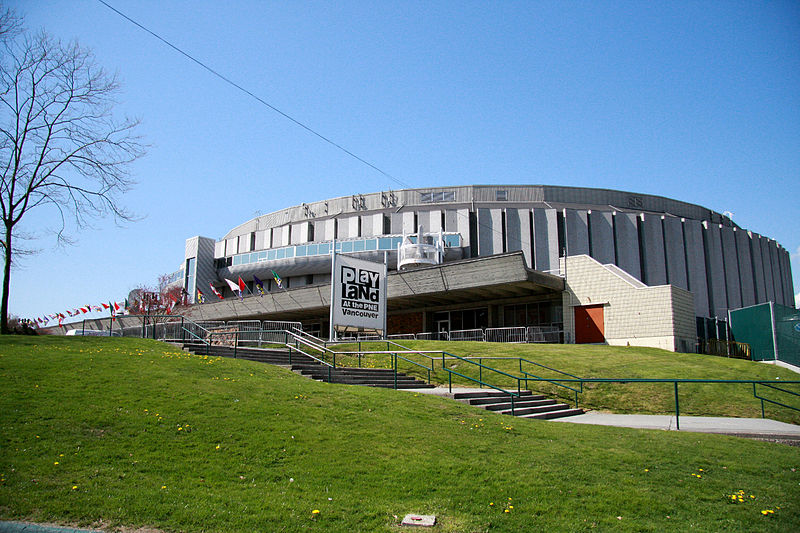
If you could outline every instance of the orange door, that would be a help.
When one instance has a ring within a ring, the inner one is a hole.
[[[574,308],[575,316],[575,323],[576,343],[601,343],[605,342],[604,331],[604,310],[603,305],[589,305],[587,306],[579,306]]]

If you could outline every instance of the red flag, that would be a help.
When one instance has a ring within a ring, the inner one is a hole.
[[[102,305],[103,309],[109,309],[110,307],[109,305],[103,302],[101,305]]]
[[[221,299],[225,299],[224,298],[220,292],[215,288],[211,282],[209,282],[210,287],[212,291],[215,295]]]
[[[246,288],[245,282],[242,280],[241,276],[239,276],[238,281],[239,292],[243,294]]]
[[[115,311],[119,311],[120,309],[120,305],[116,302],[114,302],[114,307]]]

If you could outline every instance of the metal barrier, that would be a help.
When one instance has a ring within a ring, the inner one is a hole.
[[[751,360],[751,348],[749,344],[732,341],[728,341],[715,339],[704,339],[698,338],[697,343],[697,353],[750,360]]]
[[[510,327],[508,328],[487,328],[484,332],[485,342],[491,342],[522,343],[526,342],[526,327]]]
[[[469,329],[465,330],[454,330],[449,332],[449,340],[454,341],[484,341],[484,333],[482,329]]]

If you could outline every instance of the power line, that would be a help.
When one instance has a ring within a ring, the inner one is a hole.
[[[276,113],[324,141],[403,187],[410,188],[410,185],[395,177],[334,141],[328,137],[320,133],[264,100],[252,92],[175,45],[109,4],[104,0],[97,0],[102,4],[128,21],[154,37],[166,45],[223,81],[249,96]]]
[[[343,152],[401,186],[410,189],[410,185],[395,177],[320,133],[281,110],[277,108],[249,90],[219,72],[159,35],[109,4],[104,0],[97,0],[102,4],[126,20],[152,36],[223,81],[249,96],[266,107]],[[494,233],[502,235],[502,232],[484,223],[478,222],[478,226],[484,227]],[[530,246],[532,243],[520,243]],[[464,216],[456,211],[457,216]]]

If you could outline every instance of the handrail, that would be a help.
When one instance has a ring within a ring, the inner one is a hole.
[[[800,409],[795,407],[784,404],[758,395],[757,393],[756,386],[761,385],[776,390],[790,394],[794,396],[800,397],[798,393],[775,386],[772,382],[767,383],[763,382],[755,383],[754,381],[753,386],[753,391],[754,397],[761,400],[762,418],[765,418],[764,409],[764,401],[794,410],[800,411]],[[782,383],[793,383],[788,381]]]
[[[529,363],[540,367],[549,370],[556,372],[560,374],[579,379],[581,379],[576,376],[523,358],[519,358],[519,364],[520,372],[526,376],[525,381],[527,386],[528,377],[532,376],[539,381],[543,380],[558,386],[566,388],[575,392],[575,406],[578,407],[578,394],[583,392],[583,383],[580,384],[580,389],[573,388],[553,380],[534,375],[523,370],[522,365],[523,362]]]
[[[521,391],[520,378],[507,373],[464,358],[448,352],[442,351],[442,369],[448,372],[448,384],[449,390],[452,394],[452,375],[454,374],[480,384],[482,386],[487,386],[510,395],[512,416],[515,415],[515,410],[514,397],[521,397]],[[498,386],[483,381],[482,372],[484,368],[497,373],[511,378],[517,381],[517,392],[506,390]],[[445,355],[479,367],[481,376],[477,379],[459,373],[445,366]]]

